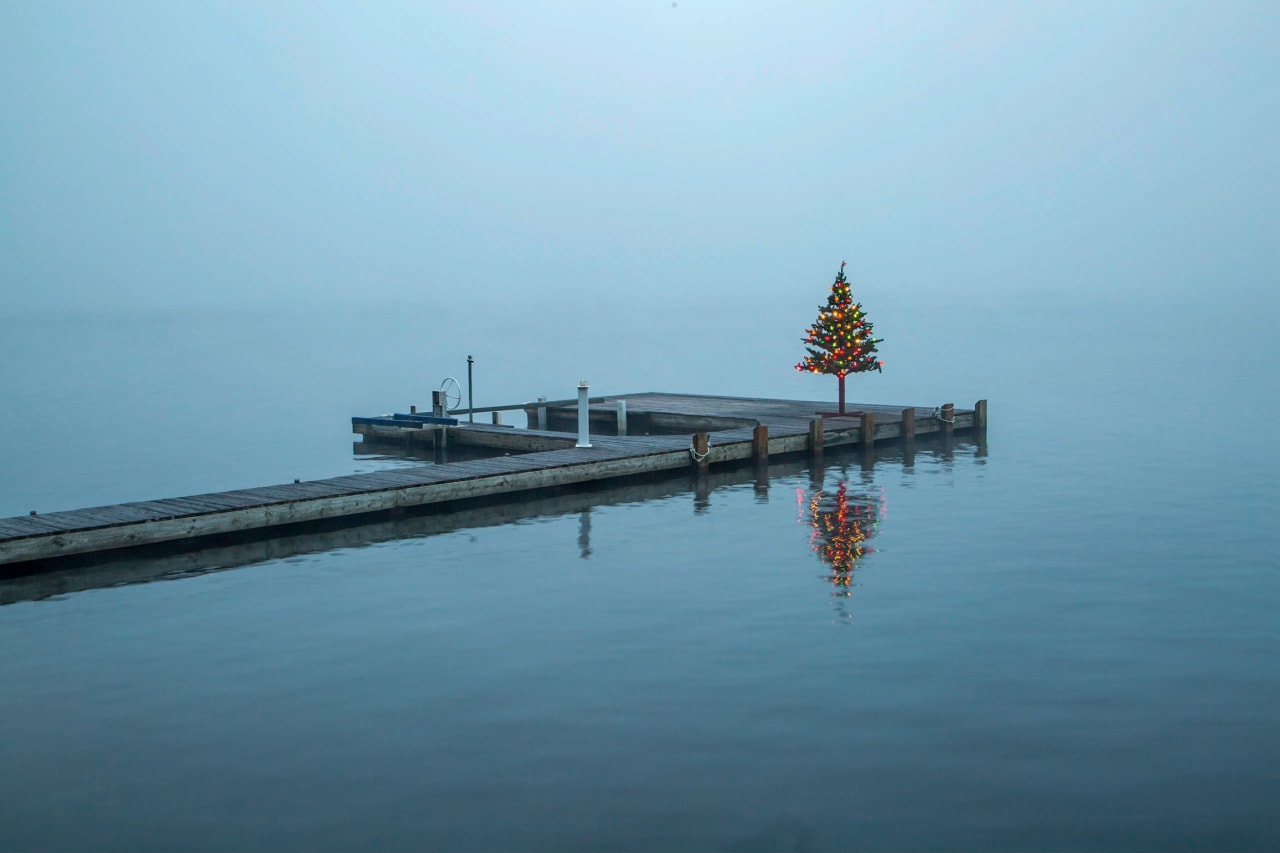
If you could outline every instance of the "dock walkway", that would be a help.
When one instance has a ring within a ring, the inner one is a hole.
[[[8,575],[40,570],[37,561],[297,524],[508,494],[517,499],[530,490],[690,467],[692,434],[705,433],[707,450],[698,460],[702,467],[761,456],[755,427],[767,426],[767,454],[820,451],[823,446],[881,441],[917,434],[985,426],[985,401],[975,410],[955,409],[952,422],[942,421],[926,408],[859,406],[872,420],[854,417],[815,419],[815,413],[831,408],[830,403],[649,393],[612,396],[591,405],[593,421],[610,416],[622,399],[634,421],[685,433],[591,437],[591,447],[576,448],[573,435],[553,430],[523,430],[472,423],[448,427],[450,440],[492,447],[530,447],[530,452],[277,485],[0,519],[0,564]],[[396,427],[352,428],[369,436],[384,436]],[[576,406],[555,406],[552,416],[576,418]],[[428,433],[430,428],[410,426],[405,432]]]

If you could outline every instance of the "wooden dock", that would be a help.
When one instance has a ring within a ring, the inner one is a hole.
[[[703,471],[711,466],[796,453],[820,454],[825,447],[914,439],[917,435],[986,428],[986,402],[981,401],[972,409],[858,405],[858,414],[843,417],[821,416],[832,403],[649,393],[594,398],[590,405],[591,447],[576,447],[577,436],[557,429],[577,420],[576,403],[531,403],[490,409],[521,411],[537,429],[466,423],[454,425],[383,418],[353,418],[353,430],[371,441],[430,442],[434,446],[484,447],[504,455],[287,484],[0,519],[0,574],[12,577],[49,570],[63,557],[112,553],[156,543],[193,543],[209,539],[320,524],[413,508],[451,508],[479,498],[523,500],[540,490],[683,469]]]

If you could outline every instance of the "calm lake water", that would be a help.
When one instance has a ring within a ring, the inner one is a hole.
[[[912,460],[887,447],[873,458],[831,452],[817,470],[806,460],[777,460],[766,480],[748,471],[718,473],[700,487],[686,477],[530,500],[513,508],[420,518],[119,569],[120,585],[42,597],[37,585],[0,587],[0,792],[0,849],[84,849],[1274,849],[1280,845],[1280,529],[1276,523],[1274,302],[1210,307],[1124,301],[1084,306],[1062,303],[869,307],[886,342],[886,374],[851,383],[852,400],[925,406],[991,399],[987,442],[920,443]],[[801,319],[693,304],[678,317],[641,310],[603,327],[582,307],[535,326],[524,315],[503,324],[436,306],[0,318],[0,516],[308,479],[409,463],[353,453],[348,417],[406,409],[476,354],[478,404],[570,395],[585,375],[599,394],[654,390],[831,399],[835,383],[794,374]]]

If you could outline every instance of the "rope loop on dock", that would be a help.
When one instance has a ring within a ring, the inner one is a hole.
[[[709,445],[707,452],[700,454],[697,452],[695,447],[692,444],[689,449],[690,455],[695,463],[700,463],[709,455],[710,449]]]
[[[954,415],[950,419],[942,417],[941,410],[940,406],[933,408],[933,418],[945,423],[953,424],[955,421]]]

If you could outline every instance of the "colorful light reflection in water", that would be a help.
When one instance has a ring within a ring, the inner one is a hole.
[[[842,480],[832,488],[796,489],[800,523],[810,526],[809,545],[822,563],[831,569],[825,579],[834,586],[833,596],[850,597],[857,563],[875,550],[868,544],[885,515],[885,502],[883,491],[870,492],[851,492],[847,481]]]

